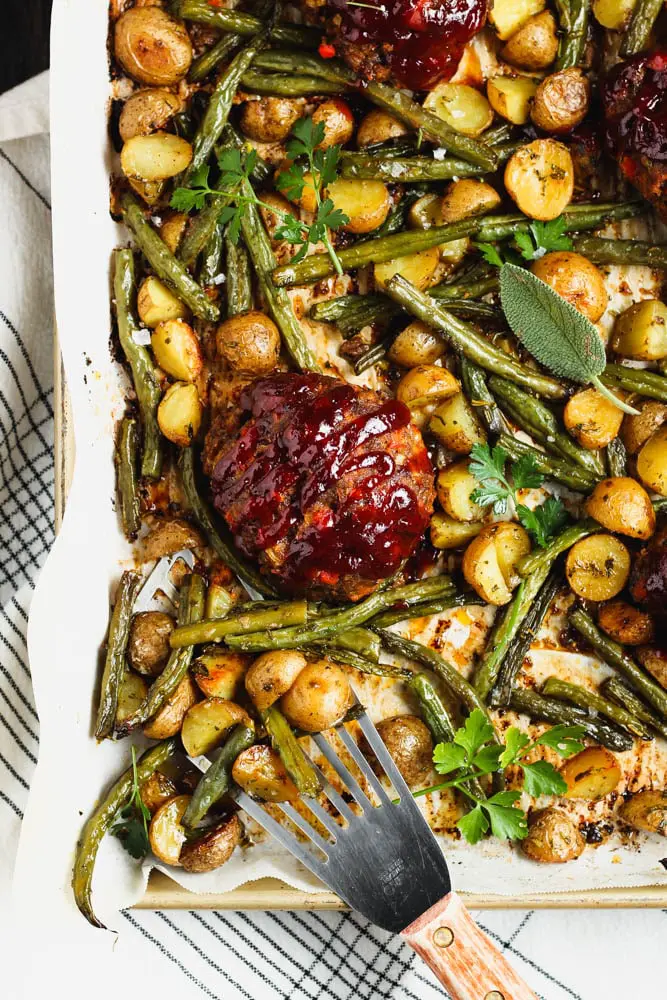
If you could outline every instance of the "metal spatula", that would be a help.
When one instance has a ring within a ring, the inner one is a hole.
[[[341,795],[317,768],[323,791],[334,810],[333,814],[314,798],[301,798],[311,815],[315,827],[289,803],[272,804],[272,810],[280,809],[288,827],[268,813],[262,803],[235,787],[231,793],[241,808],[355,910],[380,927],[403,936],[431,968],[454,1000],[537,1000],[536,995],[521,979],[474,921],[452,888],[447,865],[440,847],[370,718],[359,704],[355,719],[395,791],[390,796],[343,723],[334,729],[364,779],[359,782],[322,733],[312,736],[317,746],[346,789]],[[157,593],[174,602],[177,595],[168,575],[178,559],[193,566],[193,555],[186,550],[160,560],[138,596],[134,611],[158,607]],[[191,762],[204,771],[211,761],[198,759]],[[376,805],[362,787],[363,783],[376,796]],[[344,797],[357,803],[359,810],[351,809]],[[294,834],[294,826],[306,837],[303,841]]]

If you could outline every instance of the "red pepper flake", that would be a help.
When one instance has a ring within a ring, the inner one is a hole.
[[[322,42],[318,48],[318,52],[321,58],[326,59],[330,59],[335,57],[336,53],[335,47],[331,44],[326,42]]]

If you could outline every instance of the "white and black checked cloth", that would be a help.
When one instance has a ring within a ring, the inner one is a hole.
[[[49,158],[46,116],[46,80],[43,76],[0,100],[0,465],[0,894],[8,890],[21,820],[38,751],[39,724],[32,697],[25,632],[33,584],[53,539],[53,463],[52,290],[50,245]],[[117,922],[121,935],[134,938],[133,968],[106,968],[103,974],[121,996],[124,981],[136,996],[162,979],[180,1000],[318,1000],[323,997],[404,1000],[435,1000],[443,995],[430,973],[405,945],[355,915],[335,913],[128,912]],[[507,912],[480,913],[480,924],[506,950],[517,969],[545,1000],[618,1000],[667,996],[664,949],[667,942],[667,911],[613,911]],[[3,962],[0,996],[37,998],[37,991],[23,993],[21,970],[40,962],[40,941],[26,941],[15,971],[15,993],[7,993],[7,967]],[[90,995],[92,982],[83,974],[56,988],[74,1000]],[[6,941],[1,925],[9,904],[0,897],[0,939]]]

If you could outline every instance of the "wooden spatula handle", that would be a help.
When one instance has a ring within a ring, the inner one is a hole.
[[[476,924],[456,893],[451,892],[403,931],[402,935],[429,966],[454,1000],[537,1000],[536,995],[522,980],[491,941]]]

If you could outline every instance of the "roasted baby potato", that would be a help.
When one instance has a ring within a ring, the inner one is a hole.
[[[438,247],[433,247],[415,254],[405,256],[386,262],[374,265],[374,279],[379,288],[383,288],[386,282],[397,273],[419,289],[423,290],[431,284],[440,260],[440,255]]]
[[[598,321],[607,307],[608,298],[604,278],[598,268],[582,255],[568,251],[558,251],[545,254],[531,265],[532,273],[547,284],[594,323]]]
[[[143,701],[148,691],[148,685],[144,678],[130,670],[126,670],[121,680],[118,691],[118,698],[115,719],[115,724],[120,725],[134,714]]]
[[[625,586],[629,577],[631,562],[629,551],[623,543],[612,535],[602,534],[595,534],[580,540],[569,550],[566,562],[566,575],[571,588],[577,596],[593,601],[609,600],[617,595]]]
[[[201,836],[185,842],[182,847],[179,858],[179,864],[185,871],[197,873],[210,872],[220,867],[228,861],[234,850],[240,843],[242,830],[240,821],[236,814],[232,814],[207,831]]]
[[[159,674],[167,662],[171,651],[169,640],[175,626],[174,618],[164,613],[153,610],[134,615],[131,625],[127,653],[132,668],[139,673],[153,677]]]
[[[169,212],[164,215],[162,223],[160,227],[160,236],[172,253],[176,253],[188,224],[189,218],[187,214],[179,212]],[[167,318],[175,318],[173,317],[164,317]]]
[[[333,202],[335,209],[339,210],[347,216],[349,221],[342,226],[345,231],[356,234],[370,233],[383,223],[389,213],[392,203],[387,187],[381,181],[367,180],[349,180],[338,178],[327,189],[328,196]]]
[[[325,135],[318,148],[325,149],[333,145],[344,145],[351,139],[354,132],[354,117],[347,102],[339,98],[330,98],[322,102],[312,115],[313,123],[316,127],[320,123],[324,125]]]
[[[424,108],[435,114],[457,131],[468,136],[478,136],[490,125],[493,118],[493,110],[485,97],[473,87],[458,83],[438,83],[428,94],[424,102]]]
[[[622,31],[628,27],[634,10],[636,6],[636,0],[593,0],[592,9],[596,20],[604,27],[614,31]]]
[[[301,670],[291,688],[280,700],[280,708],[291,725],[307,732],[317,732],[331,727],[343,717],[351,704],[352,694],[346,673],[338,666],[325,660],[320,660],[309,664]]]
[[[266,96],[244,102],[241,113],[240,125],[243,133],[250,138],[258,142],[269,143],[280,142],[287,138],[293,126],[303,113],[303,102],[283,97]]]
[[[361,121],[357,130],[356,140],[359,148],[397,138],[403,137],[409,133],[409,128],[396,118],[381,109],[372,109]]]
[[[232,651],[216,646],[211,646],[200,654],[194,662],[191,669],[192,674],[197,685],[205,696],[233,701],[241,687],[246,672],[252,660],[249,655]]]
[[[505,168],[504,179],[507,191],[522,212],[532,218],[547,221],[557,218],[565,209],[571,200],[574,188],[574,169],[571,155],[566,146],[552,139],[538,139],[522,147],[512,155]]]
[[[572,67],[549,75],[538,85],[530,111],[530,116],[534,125],[546,132],[553,134],[563,134],[569,132],[582,122],[588,110],[590,101],[590,82],[579,67]]]
[[[436,513],[432,516],[430,524],[430,537],[432,545],[438,549],[445,550],[461,548],[478,535],[484,526],[482,522],[465,522],[457,521],[445,514]]]
[[[642,447],[637,457],[637,473],[647,488],[662,496],[667,495],[667,426],[663,425],[648,440]]]
[[[559,769],[560,776],[566,781],[568,787],[564,797],[583,799],[594,801],[601,799],[616,789],[622,775],[621,769],[615,756],[608,750],[603,747],[591,747],[586,748],[566,761]]]
[[[637,648],[636,657],[640,663],[663,688],[667,689],[667,652],[660,648],[654,648],[650,646]]]
[[[180,381],[170,386],[165,393],[158,407],[157,416],[158,424],[162,433],[168,440],[181,447],[188,447],[197,435],[202,421],[203,409],[197,388],[193,384]]]
[[[667,790],[652,789],[645,789],[635,794],[626,802],[622,805],[619,811],[619,818],[636,829],[665,836],[667,836]]]
[[[252,796],[267,801],[275,802],[294,801],[299,798],[299,792],[286,770],[280,756],[272,747],[257,744],[241,752],[235,761],[232,770],[232,777],[235,783]]]
[[[189,315],[189,310],[156,276],[148,276],[142,283],[138,291],[137,302],[137,311],[142,322],[149,328],[155,328],[161,323],[173,320],[187,319]]]
[[[186,839],[186,832],[181,820],[191,799],[191,795],[178,795],[166,801],[158,808],[152,818],[149,829],[149,841],[152,852],[160,860],[172,866],[180,866],[179,858]]]
[[[278,361],[281,341],[278,329],[273,321],[263,313],[258,311],[253,311],[232,317],[219,325],[216,332],[216,348],[218,354],[234,371],[251,375],[267,374],[275,368]]]
[[[485,432],[474,410],[462,392],[458,392],[439,404],[432,416],[428,425],[430,433],[447,449],[458,454],[469,454],[476,443],[484,443],[486,436]]]
[[[601,607],[598,614],[598,624],[603,631],[618,643],[631,646],[647,644],[653,640],[655,632],[655,626],[652,617],[647,613],[624,601],[615,601]]]
[[[520,561],[530,550],[531,546],[528,534],[520,525],[510,522],[498,522],[485,526],[469,545],[464,554],[462,566],[462,571],[467,583],[487,602],[494,605],[504,605],[511,600],[513,588],[520,582],[515,568]]]
[[[585,504],[587,513],[610,531],[645,540],[651,537],[655,530],[655,514],[648,493],[639,483],[628,477],[618,477],[604,480],[597,485]]]
[[[289,690],[307,664],[306,656],[295,650],[277,650],[263,653],[253,662],[246,675],[245,686],[249,696],[260,713],[268,708]]]
[[[239,723],[253,729],[254,725],[247,713],[242,707],[231,701],[219,698],[209,697],[193,706],[186,714],[181,731],[181,737],[186,753],[192,758],[207,753],[223,742],[229,730]]]
[[[158,522],[149,535],[142,540],[142,560],[148,562],[159,559],[166,555],[178,552],[184,549],[199,549],[203,547],[204,543],[202,536],[189,522],[179,519],[173,519]]]
[[[530,818],[528,836],[520,842],[521,851],[531,860],[547,863],[563,863],[578,858],[584,851],[585,841],[577,826],[567,814],[555,808],[548,808],[534,813]]]
[[[443,340],[437,333],[424,323],[416,320],[399,333],[389,348],[388,357],[393,363],[405,368],[413,368],[424,365],[431,365],[445,353],[445,344]]]
[[[452,464],[438,473],[436,484],[438,499],[447,515],[455,520],[468,522],[482,519],[484,513],[483,508],[471,500],[471,494],[480,485],[476,479],[469,470],[469,465],[467,461]]]
[[[150,135],[137,135],[125,142],[120,156],[121,168],[126,177],[148,182],[163,181],[182,173],[189,165],[192,159],[192,145],[181,137],[164,132],[157,132]]]
[[[144,735],[152,739],[159,740],[167,739],[179,733],[187,712],[197,703],[199,695],[196,687],[190,675],[186,674],[172,694],[153,717],[143,726]]]
[[[398,400],[408,406],[411,412],[413,420],[418,426],[423,426],[438,403],[460,393],[460,384],[453,374],[447,369],[436,365],[418,365],[403,376],[396,389],[396,396]]]
[[[667,418],[667,405],[656,400],[645,399],[636,401],[632,404],[640,411],[638,415],[626,415],[622,423],[620,436],[628,452],[632,455],[636,454],[648,440],[663,424]]]
[[[493,0],[489,13],[489,20],[495,29],[498,36],[503,41],[509,38],[531,18],[543,11],[546,5],[546,0]]]
[[[531,17],[516,31],[509,38],[500,53],[503,60],[518,68],[530,71],[546,69],[555,59],[558,51],[558,40],[556,20],[550,11],[544,11]]]
[[[179,96],[172,91],[161,88],[146,88],[137,91],[129,97],[123,106],[119,120],[119,133],[124,143],[136,136],[148,135],[164,128],[173,116],[182,110],[182,102]]]
[[[423,783],[432,770],[433,743],[430,732],[422,720],[413,715],[401,715],[381,721],[377,726],[378,732],[405,781],[411,788]]]
[[[605,447],[618,436],[623,420],[623,412],[596,389],[592,387],[575,393],[568,401],[564,409],[564,422],[567,429],[584,448],[593,450]]]
[[[114,50],[116,58],[126,73],[138,82],[154,86],[171,86],[180,82],[188,74],[193,56],[192,44],[184,25],[157,7],[131,7],[117,20],[114,31]]]
[[[470,178],[466,178],[453,182],[447,189],[440,202],[440,224],[454,222],[467,218],[488,213],[497,208],[501,200],[496,190],[487,182]]]
[[[169,319],[158,324],[151,337],[151,347],[157,364],[169,375],[183,382],[194,382],[202,372],[204,363],[200,342],[193,328],[182,319]]]
[[[667,305],[658,300],[647,299],[632,305],[617,318],[612,336],[611,345],[614,351],[625,357],[646,361],[659,360],[667,356]]]
[[[503,118],[516,125],[524,125],[529,119],[531,115],[531,106],[538,87],[537,81],[529,77],[523,76],[512,77],[508,76],[497,76],[489,79],[487,83],[487,96],[492,109]]]
[[[151,776],[142,783],[140,787],[140,794],[143,805],[147,808],[152,815],[165,803],[176,796],[178,794],[176,786],[172,780],[166,775],[159,771],[155,771]]]

